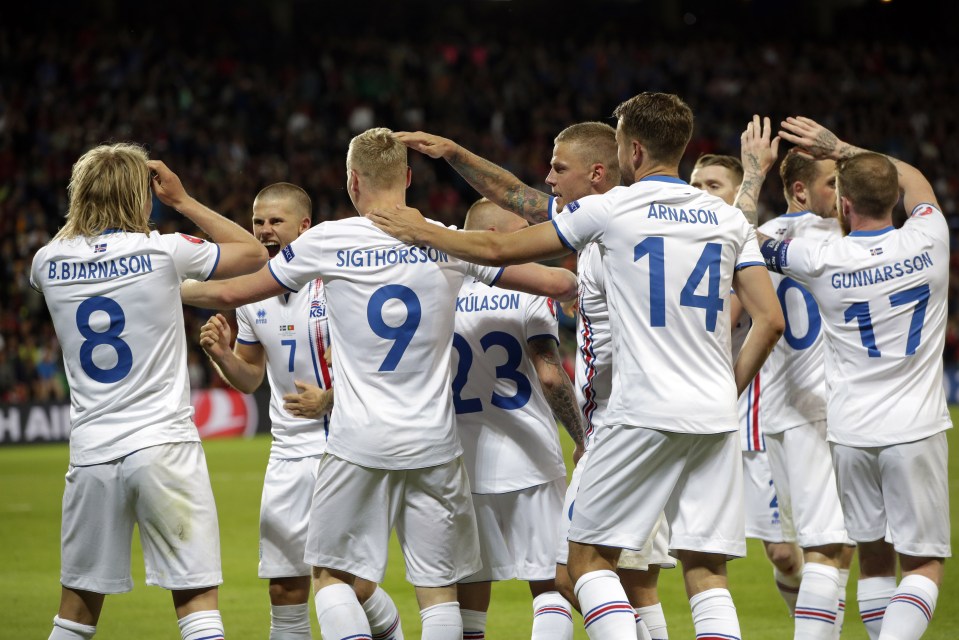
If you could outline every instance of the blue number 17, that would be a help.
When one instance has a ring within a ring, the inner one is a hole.
[[[916,303],[910,323],[910,327],[906,345],[905,356],[914,355],[921,342],[921,333],[930,292],[928,283],[914,288],[898,292],[889,296],[890,305],[894,307],[912,303]],[[876,342],[868,301],[852,303],[845,311],[844,319],[847,323],[853,319],[857,320],[862,344],[867,349],[868,357],[882,357]]]

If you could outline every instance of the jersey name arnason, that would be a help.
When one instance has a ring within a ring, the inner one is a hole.
[[[884,282],[917,272],[933,266],[933,260],[927,251],[919,255],[887,265],[846,273],[832,273],[831,278],[831,284],[836,289],[854,288],[872,285]]]
[[[480,296],[473,295],[462,297],[457,297],[456,304],[456,312],[461,313],[515,309],[520,309],[520,295],[517,293],[505,293]]]
[[[404,247],[400,248],[380,249],[337,250],[336,255],[336,266],[351,268],[377,267],[389,265],[408,264],[443,263],[449,262],[449,258],[446,253],[430,247]]]
[[[663,204],[652,203],[649,208],[647,217],[666,221],[687,223],[692,224],[703,224],[718,225],[718,216],[714,211],[703,209],[686,209],[670,207]]]
[[[49,261],[47,267],[49,280],[105,280],[124,276],[152,272],[152,263],[150,255],[134,255],[95,262],[69,261]]]

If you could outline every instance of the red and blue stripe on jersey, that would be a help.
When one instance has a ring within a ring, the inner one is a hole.
[[[594,430],[592,419],[597,407],[596,392],[593,386],[593,380],[596,374],[594,343],[594,335],[591,321],[584,308],[583,296],[580,292],[579,311],[582,322],[581,338],[579,349],[581,358],[585,368],[585,383],[581,389],[584,399],[581,409],[586,422],[585,433],[585,439],[588,443]]]

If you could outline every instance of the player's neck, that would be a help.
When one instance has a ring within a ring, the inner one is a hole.
[[[634,178],[634,182],[638,182],[645,178],[653,176],[662,176],[679,178],[678,167],[655,163],[656,164],[643,165],[636,169]]]
[[[405,190],[397,192],[388,191],[372,193],[367,196],[358,198],[356,204],[356,208],[361,215],[365,215],[374,210],[393,211],[397,205],[406,206],[405,194]]]
[[[849,216],[850,232],[865,231],[876,231],[888,228],[893,225],[891,216],[880,218],[872,218],[861,216],[853,215]]]

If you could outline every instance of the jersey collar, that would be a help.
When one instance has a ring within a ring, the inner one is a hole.
[[[884,228],[875,230],[864,230],[852,231],[847,234],[847,236],[854,237],[872,237],[882,235],[894,230],[894,226],[891,225]]]
[[[787,213],[783,214],[782,217],[793,218],[802,216],[813,213],[809,210],[804,210],[799,212]]]
[[[664,182],[668,183],[679,184],[687,185],[688,183],[681,179],[677,177],[662,175],[651,175],[643,178],[638,182],[653,181]]]

